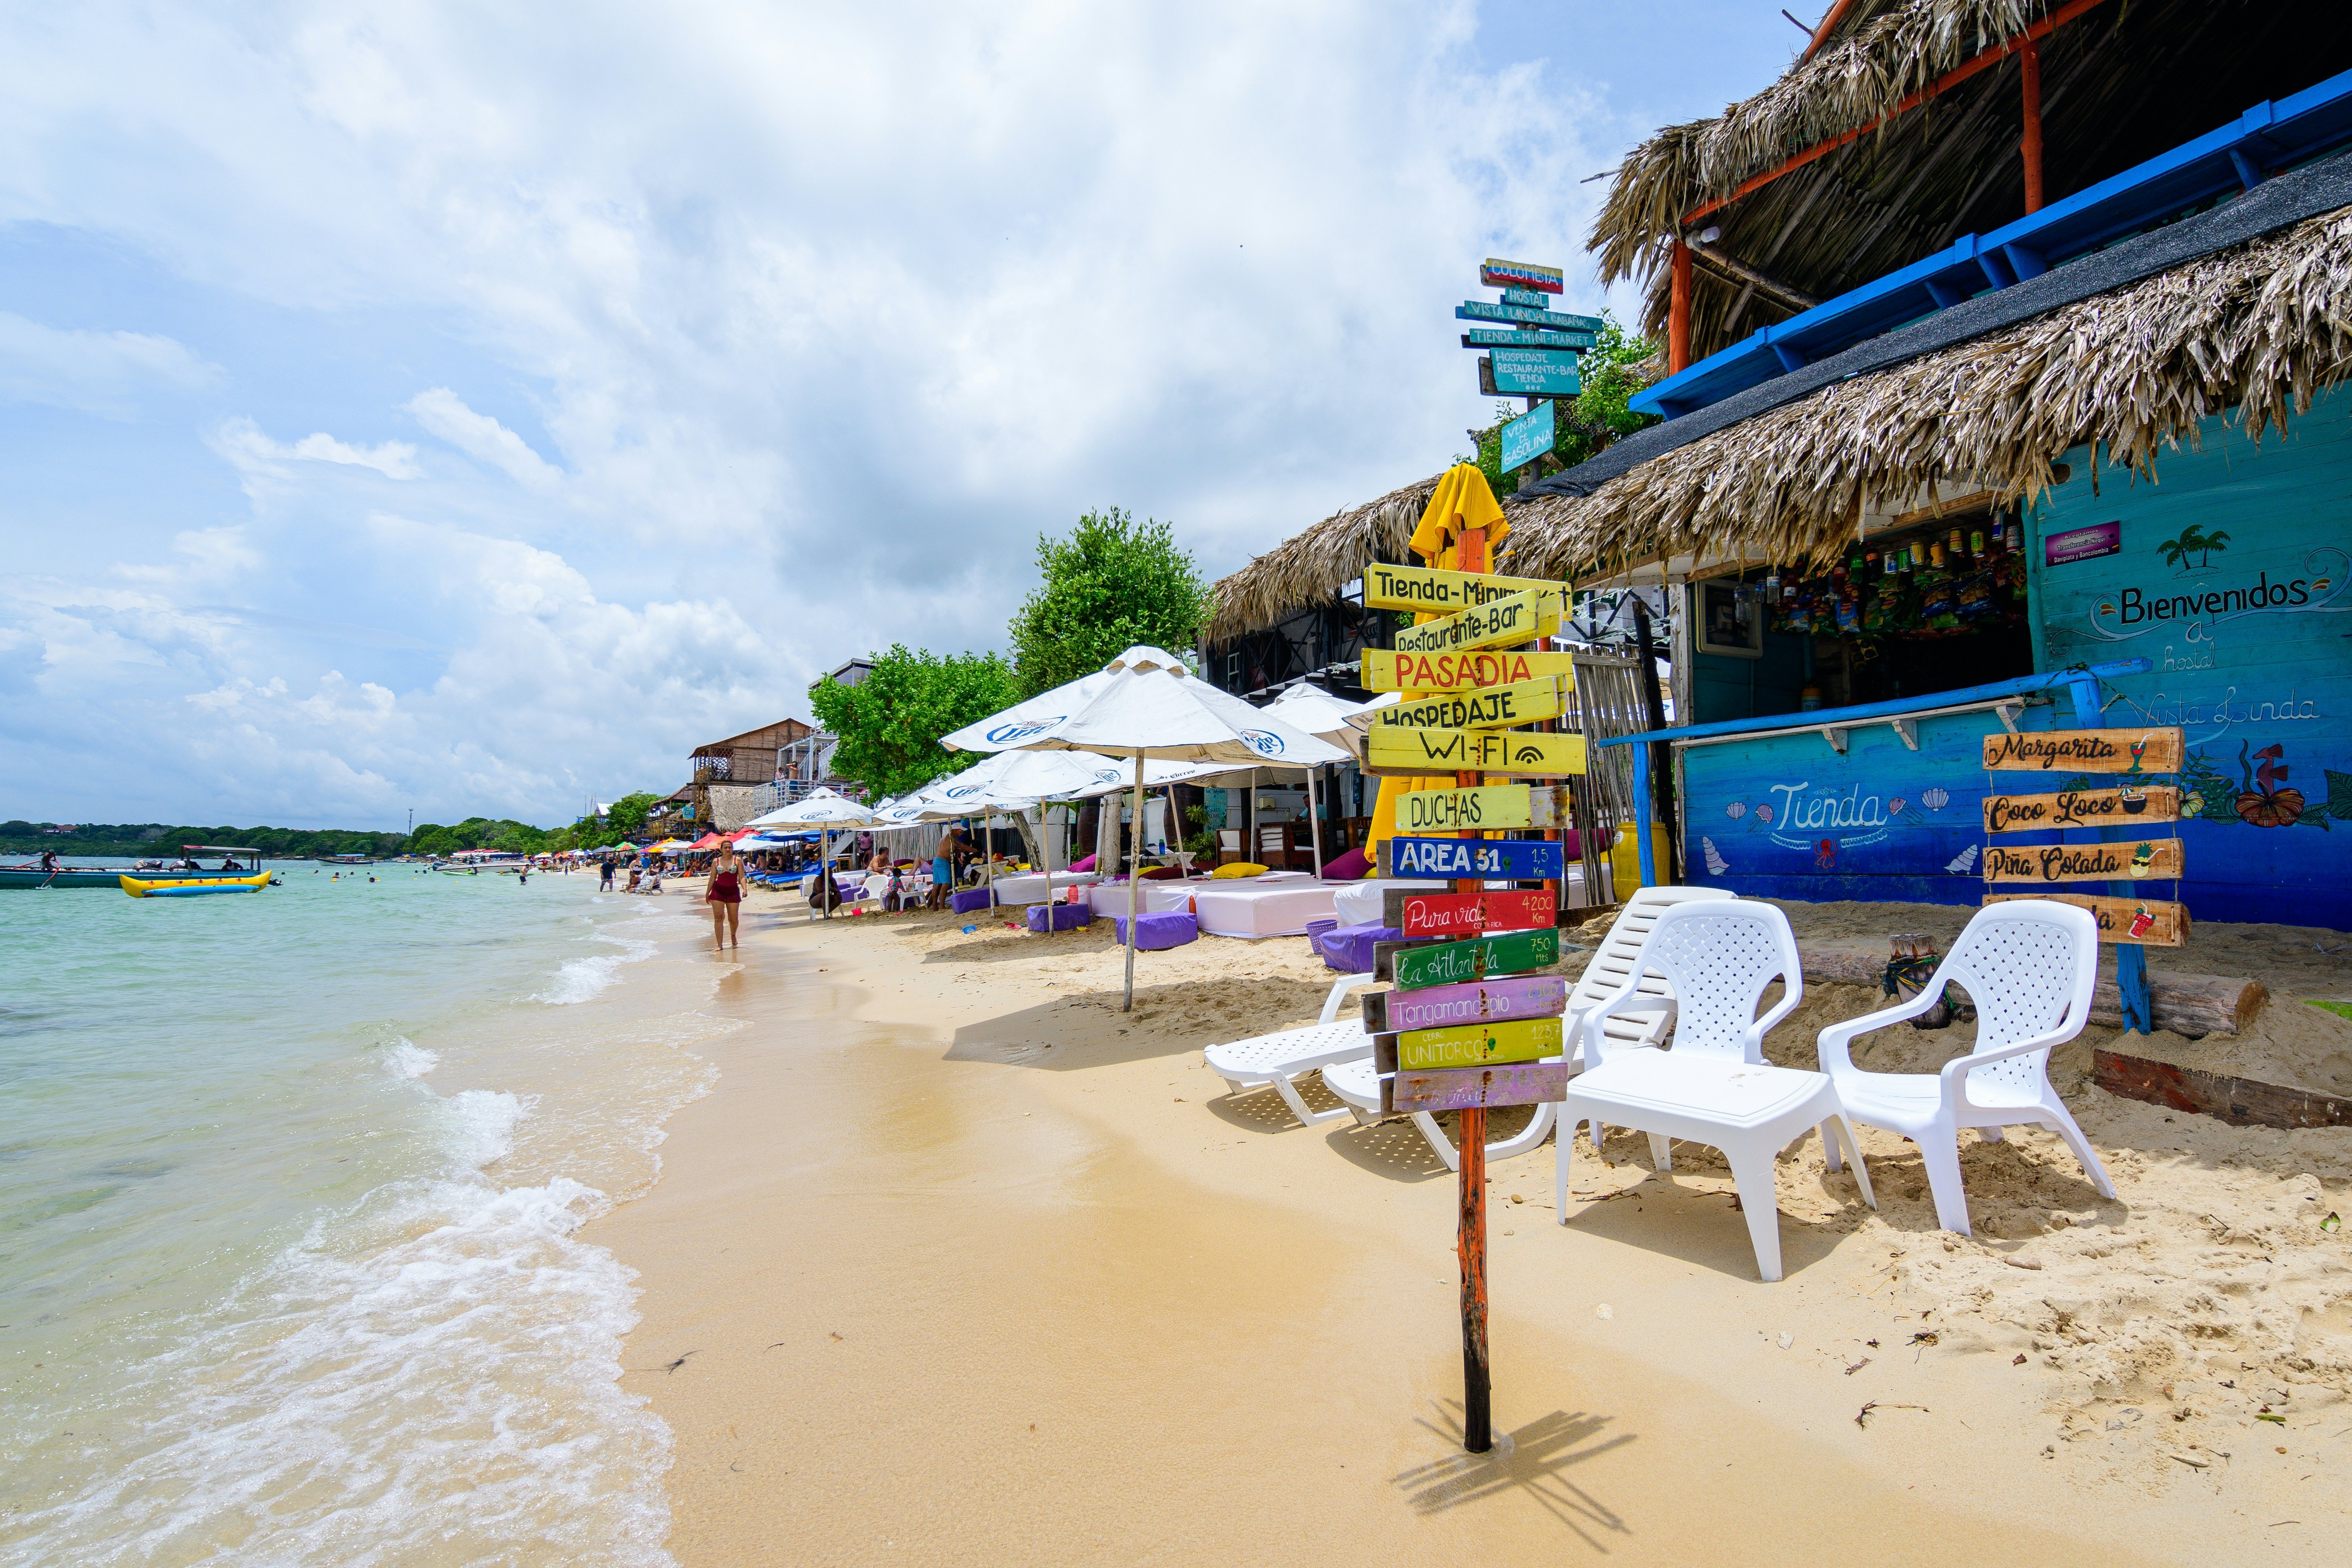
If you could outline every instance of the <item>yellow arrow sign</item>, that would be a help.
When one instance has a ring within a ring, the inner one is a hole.
[[[1455,729],[1423,729],[1385,725],[1373,727],[1368,736],[1365,772],[1422,775],[1466,771],[1536,776],[1580,775],[1586,772],[1585,738],[1580,734],[1541,734],[1520,731],[1486,731]]]
[[[1395,651],[1415,653],[1464,652],[1499,644],[1528,642],[1558,630],[1557,597],[1520,592],[1454,616],[1398,631],[1392,640]],[[1548,604],[1556,613],[1546,615]]]
[[[1408,701],[1378,711],[1374,717],[1376,725],[1478,730],[1509,728],[1558,717],[1564,710],[1560,680],[1554,677],[1467,692],[1451,693]]]
[[[1402,654],[1382,649],[1367,649],[1362,656],[1360,684],[1367,690],[1433,692],[1478,689],[1555,676],[1562,679],[1564,691],[1574,690],[1573,654],[1488,649],[1467,653]]]
[[[1522,784],[1400,794],[1396,803],[1397,831],[1408,835],[1485,829],[1546,828],[1563,826],[1562,792],[1559,787],[1542,788]]]
[[[1363,578],[1365,606],[1442,615],[1475,607],[1491,600],[1525,591],[1548,595],[1554,601],[1548,613],[1564,616],[1568,609],[1564,586],[1557,582],[1375,563],[1366,566]]]

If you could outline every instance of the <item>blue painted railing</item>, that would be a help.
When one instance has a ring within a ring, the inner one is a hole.
[[[1635,395],[1633,409],[1672,418],[1707,406],[1830,354],[1990,290],[2003,289],[2129,235],[2162,225],[2228,191],[2250,189],[2265,176],[2352,139],[2352,72],[2346,72],[2284,100],[2256,105],[2235,121],[1989,234],[1964,236],[1949,247],[1757,332]]]

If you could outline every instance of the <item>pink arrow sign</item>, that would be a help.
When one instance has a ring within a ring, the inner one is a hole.
[[[1562,977],[1497,978],[1477,983],[1368,994],[1363,1001],[1367,1033],[1378,1033],[1439,1027],[1491,1020],[1559,1016],[1565,1011],[1568,984]]]

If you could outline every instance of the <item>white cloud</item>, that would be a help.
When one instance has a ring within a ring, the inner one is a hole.
[[[125,420],[136,417],[139,395],[158,390],[182,391],[210,386],[219,381],[219,372],[172,338],[121,331],[60,330],[0,311],[0,402],[43,404]]]
[[[545,461],[518,435],[491,416],[475,412],[447,387],[436,387],[417,395],[404,405],[425,429],[468,455],[499,468],[527,488],[538,491],[551,491],[562,482],[562,471]]]
[[[420,478],[422,471],[415,463],[416,447],[404,442],[386,441],[372,447],[345,442],[319,431],[288,445],[273,440],[250,418],[238,417],[224,421],[212,440],[215,448],[243,473],[289,479],[290,464],[300,460],[370,469],[390,479],[405,480]]]

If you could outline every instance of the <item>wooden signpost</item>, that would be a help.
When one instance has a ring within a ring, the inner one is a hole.
[[[1494,1108],[1561,1101],[1571,1073],[1570,1064],[1563,1060],[1465,1069],[1426,1069],[1399,1073],[1382,1082],[1382,1109],[1395,1112],[1459,1110],[1467,1114]]]
[[[1518,683],[1538,678],[1559,678],[1568,690],[1574,689],[1573,654],[1491,649],[1462,653],[1415,654],[1368,648],[1362,658],[1360,683],[1367,690],[1426,692],[1473,689]]]
[[[2179,880],[2184,869],[2183,844],[2178,838],[2090,845],[2053,845],[2015,848],[1996,845],[1985,847],[1983,877],[1988,883],[2027,882],[2058,882],[2090,879],[2147,879]]]
[[[1545,580],[1475,574],[1430,568],[1374,563],[1366,566],[1363,577],[1363,602],[1367,608],[1407,610],[1426,614],[1452,614],[1517,593],[1534,593],[1552,600],[1549,613],[1563,616],[1568,613],[1567,592],[1559,584]]]
[[[1461,334],[1461,343],[1464,348],[1534,348],[1591,351],[1597,346],[1597,334],[1586,331],[1532,329],[1473,328]]]
[[[1406,701],[1375,711],[1372,726],[1475,730],[1508,728],[1558,717],[1566,710],[1566,699],[1559,678],[1552,677],[1464,692],[1454,692]]]
[[[1474,771],[1493,773],[1559,776],[1584,774],[1586,748],[1583,735],[1421,729],[1400,726],[1376,726],[1369,732],[1363,771],[1374,774],[1425,775],[1447,772]]]
[[[1376,873],[1382,878],[1447,879],[1540,880],[1563,879],[1565,873],[1564,848],[1560,841],[1422,837],[1397,837],[1379,841]]]
[[[1465,941],[1402,949],[1392,954],[1392,970],[1397,986],[1402,990],[1474,983],[1491,975],[1524,973],[1557,964],[1560,949],[1557,927],[1495,934]]]
[[[1363,1002],[1364,1029],[1371,1035],[1444,1027],[1477,1021],[1559,1016],[1564,1013],[1569,982],[1556,975],[1491,979],[1483,983],[1364,994]]]
[[[1576,396],[1581,390],[1578,353],[1548,349],[1517,349],[1496,347],[1489,353],[1490,372],[1498,395],[1510,395]],[[1551,441],[1547,439],[1540,450],[1550,450]]]
[[[2129,829],[2142,823],[2170,823],[2178,820],[2181,791],[2176,786],[2156,785],[2090,791],[2071,791],[2035,795],[1987,795],[1983,802],[1984,831],[1991,834],[2093,826],[2116,826]]]
[[[1563,826],[1568,814],[1564,790],[1558,786],[1507,784],[1462,789],[1407,792],[1396,797],[1397,831],[1410,835],[1526,828],[1549,829]]]
[[[2172,773],[2179,771],[2183,758],[2183,731],[2174,728],[1996,732],[1984,737],[1983,766],[1990,771],[2034,769],[2101,773]]]
[[[1559,627],[1558,595],[1516,593],[1446,617],[1399,631],[1392,637],[1396,651],[1416,653],[1465,652],[1501,643],[1527,641],[1550,635]]]

